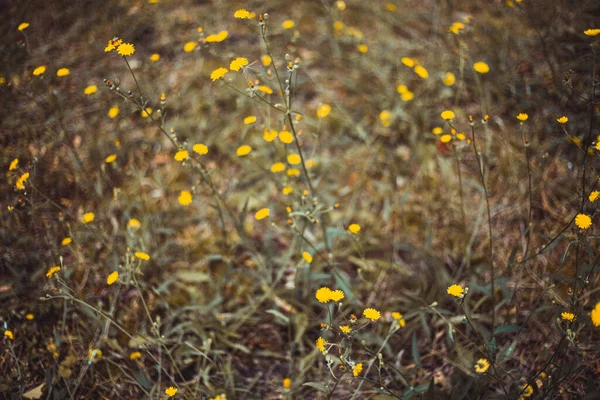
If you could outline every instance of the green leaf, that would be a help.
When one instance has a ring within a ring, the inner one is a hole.
[[[186,271],[184,270],[176,272],[175,276],[184,282],[193,283],[198,283],[209,282],[211,279],[210,275],[206,273],[198,271]]]
[[[289,318],[283,314],[279,311],[274,309],[270,309],[265,312],[274,315],[279,321],[281,323],[284,325],[288,325],[289,323]]]
[[[329,391],[326,386],[322,383],[318,382],[306,382],[308,383],[304,383],[303,386],[308,386],[313,388],[323,393],[329,393]]]
[[[496,337],[492,337],[491,341],[488,344],[488,348],[490,353],[493,359],[494,358],[495,360],[495,356],[497,351],[497,346],[495,338]]]
[[[355,301],[355,297],[354,295],[347,277],[341,273],[339,269],[334,269],[334,271],[333,272],[336,284],[340,289],[344,291],[345,294],[349,301]]]
[[[413,332],[412,339],[412,354],[413,360],[417,366],[421,366],[420,353],[418,347],[417,338],[416,333]]]
[[[514,332],[519,330],[520,326],[512,324],[508,324],[506,325],[502,325],[498,327],[495,329],[493,334],[496,335],[509,332]]]
[[[503,353],[501,357],[500,358],[500,363],[503,363],[508,360],[513,351],[516,349],[518,343],[516,338],[501,352]]]

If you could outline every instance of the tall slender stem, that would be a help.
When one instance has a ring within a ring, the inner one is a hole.
[[[485,197],[488,221],[488,229],[490,245],[489,246],[489,250],[491,274],[491,289],[492,311],[492,332],[495,326],[496,309],[495,290],[495,270],[493,256],[493,241],[490,206],[489,199],[482,163],[479,152],[477,148],[474,124],[471,122],[472,139],[473,145],[484,192]]]

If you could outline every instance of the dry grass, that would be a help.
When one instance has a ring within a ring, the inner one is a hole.
[[[1,319],[14,338],[5,336],[0,347],[0,392],[13,399],[41,386],[44,398],[160,398],[171,385],[181,398],[275,399],[279,398],[378,399],[444,396],[450,398],[519,398],[528,383],[538,398],[573,398],[597,394],[598,335],[589,317],[598,297],[595,202],[582,201],[582,177],[585,167],[585,198],[597,180],[598,152],[583,156],[600,134],[591,70],[598,72],[598,39],[584,35],[600,11],[594,1],[569,2],[525,1],[516,5],[422,1],[393,2],[399,9],[390,12],[385,3],[348,0],[344,11],[335,2],[273,1],[265,3],[185,2],[46,2],[41,7],[15,2],[7,8],[1,36],[3,118],[0,124],[0,163],[6,172],[0,183],[0,227]],[[237,57],[248,57],[261,81],[275,91],[266,100],[284,105],[272,67],[262,67],[261,58],[266,52],[256,20],[237,21],[232,14],[241,7],[268,14],[269,43],[278,72],[286,77],[285,54],[301,60],[292,81],[292,110],[303,118],[295,125],[304,158],[316,161],[308,179],[271,173],[270,166],[298,148],[263,140],[263,129],[291,129],[285,114],[248,96],[243,75],[229,72],[224,80],[210,81],[210,72]],[[194,156],[182,164],[173,159],[176,149],[160,127],[102,83],[107,78],[137,99],[137,87],[122,57],[103,51],[106,41],[116,35],[136,45],[136,54],[127,58],[156,119],[165,92],[164,129]],[[439,114],[449,108],[457,113],[452,125],[471,139],[468,115],[473,115],[476,144],[481,153],[485,179],[483,185],[472,143],[454,140],[446,145],[431,130],[437,126],[450,130]],[[314,292],[324,286],[345,291],[342,309],[317,302]],[[199,25],[206,35],[228,29],[224,43],[201,43],[192,53],[183,52],[184,43],[198,40]],[[338,325],[354,312],[365,327],[346,337],[339,333]],[[429,77],[421,80],[400,58],[413,57],[429,70]],[[578,212],[594,216],[591,230],[578,230],[571,221]],[[493,249],[494,293],[484,186],[489,196]],[[445,292],[454,282],[470,288],[466,298],[457,300]],[[361,315],[366,306],[382,311],[382,319],[367,325]],[[446,29],[469,15],[474,18],[457,37]],[[336,345],[326,356],[314,347],[319,335]],[[486,374],[478,374],[473,366],[481,357],[494,362]],[[177,200],[182,189],[192,191],[193,203],[183,207]],[[483,76],[472,70],[474,61],[485,61],[492,70]],[[555,119],[568,115],[567,131],[582,142],[578,147]],[[190,150],[193,143],[206,143],[209,153],[200,157]],[[404,83],[415,96],[405,103],[396,90]],[[406,325],[396,331],[391,311],[402,312]],[[327,118],[316,118],[316,111],[323,102],[333,107]],[[25,191],[14,189],[18,176],[30,172]],[[254,147],[249,157],[238,157],[235,150],[244,143]],[[122,280],[107,286],[107,275],[118,269]],[[457,77],[453,87],[441,83],[447,70]],[[459,150],[463,200],[460,195],[455,148]],[[255,220],[255,211],[270,207],[269,219]],[[55,264],[63,269],[50,280],[44,274]],[[559,320],[565,310],[577,315],[574,323]],[[48,65],[43,77],[31,76],[38,65]],[[93,223],[81,224],[82,214],[95,212]],[[133,257],[135,250],[151,254],[149,262]],[[97,84],[99,92],[86,97],[84,87]],[[360,361],[363,371],[356,379],[349,372]],[[131,217],[141,221],[140,229],[126,228]],[[389,127],[379,116],[386,109],[392,116]],[[121,112],[114,120],[106,115],[117,104]],[[529,139],[529,161],[522,140],[522,129]],[[347,232],[351,223],[361,224],[357,236]],[[523,125],[514,117],[522,111],[530,115]],[[68,77],[55,76],[61,66],[71,69]],[[249,114],[259,118],[253,126],[242,123]],[[287,18],[296,23],[289,31],[280,26]],[[94,348],[103,351],[100,359],[89,360]],[[32,25],[21,33],[16,28],[22,20]],[[331,25],[342,20],[346,28],[337,32]],[[16,171],[7,171],[13,159],[20,159]],[[282,195],[284,185],[295,188],[291,196]],[[302,252],[312,253],[313,263],[303,261]],[[141,351],[141,359],[129,360],[133,351]],[[116,162],[104,162],[109,154],[117,154]],[[314,212],[314,201],[328,212]],[[528,160],[533,181],[529,192]]]

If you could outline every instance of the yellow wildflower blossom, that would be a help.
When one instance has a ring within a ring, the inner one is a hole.
[[[135,252],[134,255],[135,257],[141,260],[146,261],[150,260],[150,255],[144,252],[143,252],[137,251],[139,252]]]
[[[592,221],[590,216],[586,214],[578,214],[575,219],[575,224],[581,229],[587,229],[592,225]]]
[[[255,216],[256,220],[261,220],[266,218],[270,215],[270,211],[269,208],[263,208],[261,209],[255,213]]]
[[[238,148],[236,151],[237,156],[241,157],[244,156],[248,155],[252,150],[252,147],[248,145],[243,145],[239,147]]]
[[[361,230],[361,226],[358,224],[351,224],[348,228],[348,229],[352,234],[356,234]]]
[[[113,271],[112,273],[108,275],[107,280],[107,284],[110,285],[114,284],[118,279],[119,278],[119,274],[118,271]]]
[[[178,197],[178,201],[180,205],[186,206],[192,203],[192,199],[193,200],[191,192],[187,191],[188,190],[184,190],[182,191],[181,191],[179,196]]]

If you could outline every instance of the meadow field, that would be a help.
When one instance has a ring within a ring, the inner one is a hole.
[[[600,397],[600,220],[600,2],[593,0],[462,0],[267,0],[263,1],[173,0],[7,0],[0,29],[0,169],[0,395],[8,399],[374,399],[594,399]]]

